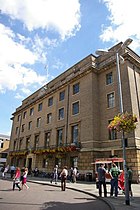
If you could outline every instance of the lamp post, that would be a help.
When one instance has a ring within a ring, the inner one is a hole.
[[[119,52],[123,49],[127,47],[133,40],[129,38],[130,39],[128,39],[122,44],[120,48],[115,51],[107,51],[97,50],[95,53],[98,55],[116,55],[116,65],[118,80],[119,95],[120,109],[120,110],[121,115],[124,111],[123,107],[122,90],[121,80],[120,71],[120,58],[122,58],[120,54],[119,56]],[[124,173],[125,189],[125,201],[126,205],[130,205],[129,191],[128,180],[128,175],[126,161],[126,154],[124,132],[123,130],[122,135],[123,151],[123,161],[124,159],[123,163]]]

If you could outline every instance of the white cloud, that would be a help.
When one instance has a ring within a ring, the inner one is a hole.
[[[1,42],[0,53],[0,92],[3,93],[5,92],[5,89],[14,90],[16,90],[17,86],[21,84],[25,86],[28,86],[34,83],[36,83],[41,84],[45,82],[46,78],[46,76],[41,76],[37,74],[34,70],[28,67],[25,67],[25,65],[28,66],[32,65],[36,62],[38,58],[38,54],[28,49],[23,45],[14,41],[16,35],[10,28],[3,26],[5,25],[0,24],[0,44]]]
[[[140,42],[140,36],[139,29],[137,21],[138,20],[140,19],[140,14],[139,10],[140,6],[140,1],[138,0],[101,0],[106,6],[109,12],[108,21],[109,19],[109,25],[103,25],[102,28],[102,33],[100,37],[103,41],[124,41],[129,37],[133,38],[134,40],[133,47],[138,47]]]
[[[26,0],[0,0],[0,5],[2,13],[5,13],[9,15],[12,19],[16,19],[22,21],[29,31],[40,28],[48,30],[48,29],[52,29],[59,33],[62,39],[64,39],[67,37],[75,35],[76,31],[78,31],[80,27],[80,5],[79,0]]]

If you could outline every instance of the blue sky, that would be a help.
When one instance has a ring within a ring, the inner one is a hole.
[[[118,42],[123,41],[130,37],[134,40],[130,46],[136,53],[140,54],[140,30],[137,24],[140,18],[139,7],[140,9],[140,4],[139,0],[65,0],[0,0],[0,133],[3,134],[10,135],[12,122],[10,119],[12,117],[12,113],[22,104],[22,100],[66,70],[82,59],[90,54],[95,54],[96,49],[108,49]]]

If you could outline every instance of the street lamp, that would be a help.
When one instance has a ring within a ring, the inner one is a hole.
[[[121,80],[120,71],[120,58],[123,58],[121,57],[123,56],[119,55],[120,51],[128,46],[133,40],[129,38],[129,39],[126,40],[121,46],[120,48],[115,51],[109,51],[97,50],[95,53],[98,55],[116,55],[116,65],[118,80],[119,95],[120,109],[120,110],[121,115],[124,111],[123,107],[122,90]],[[130,205],[129,191],[128,180],[128,175],[126,161],[126,153],[125,144],[124,131],[122,131],[122,135],[123,151],[123,161],[124,159],[123,163],[124,173],[125,189],[125,201],[126,205]]]

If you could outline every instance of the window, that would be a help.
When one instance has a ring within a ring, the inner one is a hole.
[[[1,153],[1,158],[7,158],[7,153]]]
[[[74,125],[73,127],[72,125],[72,143],[73,143],[77,144],[78,142],[78,125]]]
[[[57,146],[61,146],[63,142],[63,137],[62,139],[63,135],[63,129],[59,129],[58,131],[57,129]]]
[[[25,111],[23,114],[23,119],[26,119],[27,112]]]
[[[41,123],[41,117],[37,118],[37,125],[35,126],[40,127]]]
[[[47,116],[47,124],[51,123],[52,121],[52,113],[48,113]]]
[[[65,96],[65,91],[61,91],[63,92],[60,92],[59,97],[59,101],[60,101],[64,100]]]
[[[29,136],[26,140],[26,149],[30,149],[30,138]]]
[[[16,135],[20,134],[19,133],[19,127],[16,127]]]
[[[106,85],[108,85],[112,83],[113,83],[113,76],[111,71],[110,73],[106,74]]]
[[[62,109],[59,109],[59,114],[58,119],[60,120],[64,119],[64,108],[60,108]]]
[[[79,91],[79,83],[77,83],[73,85],[73,95],[78,93]]]
[[[79,101],[72,104],[72,115],[75,115],[79,113]]]
[[[114,129],[112,129],[108,131],[109,133],[109,140],[113,140],[117,139],[117,131]],[[109,120],[108,123],[109,124],[112,120]]]
[[[16,141],[14,141],[13,148],[14,151],[16,148]]]
[[[35,149],[37,149],[39,145],[39,135],[37,135],[36,134],[35,139],[34,145]]]
[[[42,111],[42,105],[44,104],[40,103],[38,106],[38,111]]]
[[[50,144],[50,140],[51,134],[52,133],[49,132],[45,133],[45,147],[49,147]]]
[[[107,104],[108,108],[113,108],[115,105],[115,99],[114,92],[113,92],[109,94],[107,94]]]
[[[47,165],[47,160],[45,159],[43,159],[42,166],[42,168],[45,168]]]
[[[23,133],[25,129],[25,124],[23,124],[21,130]]]
[[[21,115],[18,115],[17,118],[18,123],[19,122],[21,118]]]
[[[19,146],[19,150],[20,150],[22,145],[23,139],[20,139]]]
[[[31,130],[32,126],[32,122],[31,120],[28,124],[28,130]]]
[[[34,108],[31,108],[30,111],[30,115],[31,117],[34,113]]]
[[[53,104],[53,97],[52,97],[48,99],[48,106],[52,106]]]
[[[0,148],[3,148],[4,143],[2,141],[0,144]]]

